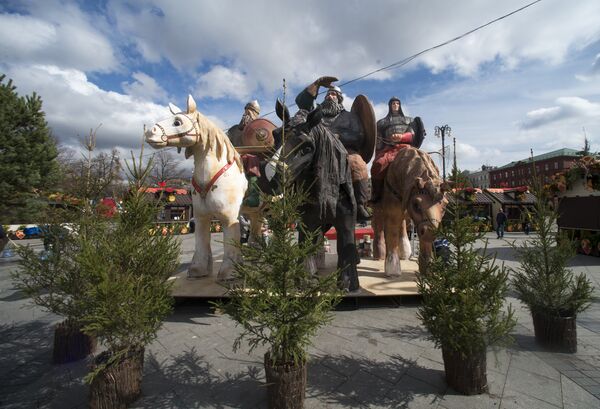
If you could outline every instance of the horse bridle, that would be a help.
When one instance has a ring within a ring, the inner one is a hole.
[[[200,135],[197,133],[190,133],[195,130],[195,124],[194,126],[195,121],[186,114],[182,113],[179,113],[175,115],[182,115],[186,117],[191,123],[191,128],[185,131],[179,133],[168,135],[165,130],[163,126],[158,123],[154,124],[161,130],[161,139],[164,143],[170,140],[177,139],[187,136],[192,136],[196,137],[196,143],[198,143]]]
[[[416,224],[415,228],[418,229],[418,227],[425,223],[429,223],[431,225],[430,226],[434,227],[436,222],[439,224],[441,221],[437,219],[433,218],[425,218]],[[395,190],[386,178],[385,181],[386,186],[396,198],[400,201],[402,201],[402,199],[400,193]],[[431,196],[431,195],[428,191],[422,190],[423,193],[428,195]],[[419,193],[421,193],[421,190],[419,190]]]

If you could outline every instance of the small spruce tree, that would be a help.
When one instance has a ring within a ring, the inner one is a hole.
[[[235,276],[238,281],[229,287],[230,301],[217,303],[218,307],[233,318],[244,329],[234,343],[234,350],[238,349],[245,338],[251,350],[260,345],[268,345],[270,359],[274,366],[305,364],[307,357],[306,350],[318,328],[332,320],[331,311],[340,299],[341,293],[337,288],[337,272],[322,277],[313,275],[305,268],[305,260],[322,249],[322,240],[313,240],[319,232],[309,232],[301,221],[300,207],[307,199],[306,191],[296,185],[283,183],[283,194],[278,197],[262,194],[262,199],[270,202],[266,220],[272,233],[268,240],[256,236],[254,246],[240,246],[244,261],[235,265]],[[297,222],[308,238],[302,243],[298,242],[293,227]]]
[[[434,257],[428,269],[428,274],[417,274],[417,287],[423,299],[417,315],[430,333],[430,338],[438,348],[442,348],[447,384],[456,390],[467,395],[483,393],[487,390],[486,351],[488,346],[510,342],[509,334],[516,324],[513,311],[510,305],[504,310],[505,298],[508,287],[508,273],[503,264],[497,266],[495,256],[487,252],[487,241],[482,249],[475,248],[476,241],[484,239],[484,234],[478,223],[470,217],[461,217],[460,201],[458,197],[452,197],[447,210],[450,216],[449,222],[439,226],[437,237],[445,237],[450,243],[450,253]]]
[[[451,198],[447,211],[450,215],[450,221],[440,226],[437,236],[446,238],[449,242],[451,250],[447,258],[435,256],[431,263],[428,274],[419,274],[417,278],[417,286],[423,297],[423,303],[417,314],[431,333],[431,338],[438,347],[446,348],[466,356],[483,351],[490,345],[501,343],[509,339],[507,336],[515,324],[514,313],[510,305],[505,312],[503,308],[508,287],[508,271],[503,264],[498,265],[495,256],[487,252],[487,241],[482,249],[475,248],[476,241],[484,239],[485,233],[471,217],[460,217],[460,206],[458,198]]]
[[[544,191],[543,186],[535,171],[535,167],[532,161],[533,176],[529,186],[536,198],[536,203],[531,212],[531,220],[538,233],[517,246],[513,245],[517,252],[520,263],[519,268],[513,270],[514,276],[512,282],[518,297],[533,314],[540,313],[547,316],[560,317],[574,316],[588,308],[593,297],[593,288],[589,279],[582,273],[576,276],[567,266],[568,261],[575,255],[575,247],[565,234],[561,234],[557,229],[558,211],[551,203]]]
[[[96,284],[87,291],[83,306],[84,313],[82,317],[83,329],[107,347],[106,360],[95,367],[85,380],[91,382],[96,375],[113,365],[117,365],[132,354],[138,353],[155,338],[165,316],[170,313],[172,306],[169,276],[179,265],[180,243],[174,236],[155,234],[153,230],[159,204],[147,199],[143,189],[151,168],[151,161],[144,165],[141,152],[139,162],[132,156],[132,165],[126,164],[130,175],[129,192],[123,203],[123,208],[112,224],[95,224],[89,232],[89,237],[83,240],[77,262],[86,275],[93,278]]]

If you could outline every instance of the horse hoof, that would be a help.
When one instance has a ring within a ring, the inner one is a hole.
[[[212,273],[204,269],[203,269],[198,266],[191,266],[188,270],[187,277],[190,279],[197,279],[209,276]]]

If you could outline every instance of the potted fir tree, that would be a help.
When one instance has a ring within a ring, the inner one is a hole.
[[[251,350],[260,345],[269,345],[264,357],[264,362],[268,392],[268,403],[270,408],[303,408],[307,378],[306,367],[307,349],[317,329],[332,319],[330,312],[340,299],[341,294],[337,287],[337,272],[321,277],[312,275],[305,267],[305,258],[317,254],[322,246],[322,240],[311,240],[321,233],[305,231],[304,224],[297,225],[309,237],[302,243],[297,243],[294,226],[301,219],[299,210],[307,195],[302,190],[285,183],[283,196],[274,200],[264,195],[263,200],[272,201],[265,219],[272,233],[268,240],[254,236],[255,244],[251,246],[240,246],[244,261],[235,266],[236,281],[230,287],[228,293],[230,301],[217,303],[218,307],[229,315],[242,327],[243,331],[234,343],[234,351],[239,348],[242,340],[246,339]]]
[[[95,223],[89,229],[86,237],[79,238],[80,246],[77,262],[86,276],[92,277],[96,284],[87,289],[82,305],[84,313],[81,319],[84,332],[93,336],[106,347],[105,351],[96,357],[86,381],[91,383],[90,404],[91,408],[116,408],[125,407],[139,396],[141,389],[141,380],[145,346],[155,338],[165,316],[172,310],[169,276],[178,266],[180,242],[171,235],[151,234],[160,205],[146,198],[143,187],[151,167],[151,161],[143,167],[141,153],[139,163],[132,157],[133,166],[128,168],[131,175],[129,194],[123,202],[123,209],[115,218],[113,223]]]
[[[75,260],[76,255],[79,251],[78,241],[74,239],[85,229],[87,218],[82,217],[79,223],[71,224],[69,230],[58,222],[64,218],[54,215],[52,223],[47,223],[44,227],[44,251],[40,254],[29,246],[19,246],[16,250],[20,257],[19,268],[11,274],[16,287],[30,297],[34,303],[51,312],[65,318],[55,327],[53,349],[53,363],[58,364],[71,362],[82,359],[94,352],[96,345],[96,340],[81,331],[81,317],[84,312],[81,306],[81,300],[85,296],[86,286],[95,284],[85,280],[82,272]]]
[[[418,274],[417,285],[423,299],[418,315],[430,333],[430,337],[442,351],[447,384],[458,392],[469,395],[487,392],[486,352],[488,346],[509,341],[508,334],[516,323],[510,305],[505,312],[503,307],[508,285],[507,272],[503,265],[498,266],[494,256],[487,254],[487,245],[481,250],[474,247],[475,242],[483,238],[484,232],[471,217],[460,218],[458,198],[452,198],[448,211],[451,216],[450,222],[440,227],[437,237],[445,237],[450,243],[451,252],[447,257],[435,256],[430,265],[428,274]]]
[[[531,214],[531,220],[537,231],[537,235],[533,235],[519,246],[514,246],[519,257],[520,267],[513,270],[514,275],[512,284],[519,298],[532,313],[536,341],[545,347],[565,352],[577,352],[576,315],[588,308],[593,298],[593,287],[583,272],[576,277],[566,264],[575,254],[575,245],[564,235],[557,231],[558,214],[544,193],[543,187],[535,175],[535,169],[532,164],[534,177],[531,183],[536,202]]]

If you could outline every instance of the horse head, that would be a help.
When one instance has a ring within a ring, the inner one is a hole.
[[[180,148],[183,147],[187,148],[192,146],[199,142],[201,137],[197,119],[198,113],[196,103],[190,94],[187,101],[187,110],[184,112],[173,104],[169,104],[169,109],[173,115],[167,119],[162,120],[158,122],[151,128],[145,131],[145,136],[146,142],[156,149],[172,146]]]
[[[307,115],[306,111],[300,110],[293,118],[289,118],[284,122],[284,126],[278,130],[276,139],[279,139],[282,147],[280,156],[282,161],[285,165],[289,172],[290,177],[294,180],[298,179],[301,175],[309,170],[313,161],[316,148],[315,137],[314,132],[315,126],[319,124],[321,117],[313,113]]]
[[[435,233],[443,217],[447,203],[445,192],[450,189],[446,182],[440,184],[438,180],[430,179],[426,180],[418,176],[414,181],[411,192],[407,208],[407,212],[415,225],[419,238],[427,242],[432,242],[435,238]]]

